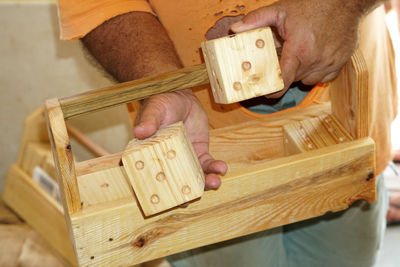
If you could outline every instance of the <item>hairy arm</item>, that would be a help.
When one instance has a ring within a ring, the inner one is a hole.
[[[108,72],[120,82],[128,81],[151,75],[165,72],[177,69],[183,67],[171,41],[165,29],[152,14],[143,12],[132,12],[126,14],[120,15],[103,23],[88,34],[83,38],[83,42],[90,52],[104,68]]]
[[[270,6],[263,7],[249,13],[239,22],[232,25],[231,28],[235,33],[265,26],[270,26],[275,28],[282,50],[280,61],[285,88],[281,91],[271,97],[281,97],[293,81],[300,81],[309,85],[333,80],[339,73],[341,69],[353,53],[357,45],[359,24],[363,16],[383,1],[379,0],[331,0],[327,1],[315,0],[281,0]]]
[[[83,43],[102,66],[108,72],[121,82],[178,69],[183,67],[173,45],[165,29],[152,14],[141,12],[131,12],[116,17],[102,24],[83,38]],[[220,180],[217,174],[224,174],[228,168],[224,162],[213,159],[209,152],[209,136],[207,116],[200,103],[189,88],[181,91],[157,95],[145,100],[137,119],[134,134],[137,138],[142,139],[152,136],[158,129],[179,121],[183,121],[191,141],[206,175],[206,189],[219,188]]]

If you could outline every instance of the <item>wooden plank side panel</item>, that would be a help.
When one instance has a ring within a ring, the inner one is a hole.
[[[68,233],[66,224],[62,208],[58,203],[41,188],[18,166],[15,164],[10,167],[4,190],[3,198],[6,204],[10,207],[20,216],[38,233],[61,255],[73,266],[77,265],[74,253]]]
[[[108,107],[131,102],[143,99],[153,95],[192,87],[202,85],[209,83],[208,76],[205,65],[200,65],[192,66],[162,74],[152,76],[114,85],[104,88],[90,91],[80,94],[60,99],[62,110],[65,118],[67,118],[83,114]]]
[[[57,99],[51,99],[46,101],[45,106],[45,112],[49,135],[55,164],[63,202],[67,217],[71,213],[75,212],[81,209],[81,203],[75,170],[74,161],[70,143],[63,115],[59,103]]]
[[[274,159],[285,156],[284,151],[284,144],[282,127],[287,124],[299,122],[303,120],[315,118],[322,115],[330,114],[330,103],[320,104],[296,110],[273,114],[264,118],[255,119],[243,123],[220,129],[215,129],[210,132],[210,153],[217,159],[221,159],[227,162],[230,171],[265,162]]]
[[[290,155],[309,151],[353,140],[353,139],[335,118],[333,115],[328,114],[326,115],[322,115],[316,118],[313,118],[294,123],[290,123],[283,126],[285,150],[286,155]]]
[[[82,205],[83,208],[120,199],[124,199],[129,198],[134,201],[134,194],[126,176],[125,171],[123,167],[118,166],[83,175],[77,177],[78,182]]]
[[[24,123],[24,127],[22,135],[22,138],[18,155],[18,159],[17,161],[19,165],[21,165],[23,158],[25,154],[26,145],[30,142],[47,142],[49,141],[44,114],[43,108],[38,108],[25,119]]]
[[[356,51],[349,62],[345,66],[339,75],[331,84],[331,92],[332,112],[349,133],[355,138],[360,138],[368,136],[369,123],[368,114],[369,101],[368,88],[368,72],[366,64],[362,56],[360,51]]]
[[[329,211],[338,211],[346,208],[356,200],[362,198],[370,201],[375,199],[374,158],[374,142],[370,139],[362,139],[272,161],[250,167],[245,169],[233,171],[224,179],[221,188],[216,191],[206,191],[200,201],[195,201],[185,208],[177,208],[153,217],[144,219],[135,202],[120,202],[101,210],[83,211],[72,216],[72,222],[80,264],[85,265],[102,266],[110,264],[127,265],[141,262],[193,248],[213,243],[321,215]]]

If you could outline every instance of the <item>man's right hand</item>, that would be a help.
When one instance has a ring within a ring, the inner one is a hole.
[[[200,102],[190,89],[175,92],[162,94],[151,97],[145,101],[140,111],[136,120],[136,126],[134,129],[135,138],[142,139],[152,136],[158,129],[182,120],[186,130],[201,164],[203,170],[206,176],[205,185],[205,189],[217,189],[221,183],[218,174],[225,174],[227,170],[227,166],[225,162],[219,160],[215,160],[209,153],[209,128],[207,116]]]
[[[260,8],[249,13],[239,22],[234,23],[230,28],[235,32],[242,32],[261,27],[270,26],[276,29],[278,40],[282,46],[282,51],[280,62],[285,89],[270,96],[281,97],[293,81],[301,81],[305,84],[310,85],[320,82],[328,82],[335,78],[353,53],[357,44],[359,22],[364,13],[381,1],[373,0],[332,0],[328,1],[312,0],[282,0],[271,5]]]

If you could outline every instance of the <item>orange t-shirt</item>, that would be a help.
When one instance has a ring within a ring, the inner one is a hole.
[[[80,38],[105,21],[118,15],[132,11],[140,11],[153,13],[159,18],[171,38],[182,61],[185,66],[199,64],[201,63],[200,46],[201,42],[206,40],[206,34],[220,18],[228,16],[236,16],[244,14],[259,7],[273,3],[275,0],[260,1],[256,0],[205,0],[201,1],[195,0],[148,0],[89,0],[85,1],[67,0],[59,0],[59,14],[61,38],[66,40]],[[383,8],[378,8],[364,19],[361,28],[360,48],[367,63],[369,76],[370,110],[370,136],[376,141],[377,173],[381,172],[391,159],[390,126],[397,110],[396,80],[394,62],[394,53],[388,32],[383,19],[384,13]]]

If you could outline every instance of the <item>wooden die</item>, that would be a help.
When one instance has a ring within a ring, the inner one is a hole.
[[[228,104],[276,92],[284,88],[284,84],[281,76],[281,72],[272,34],[270,27],[263,28],[204,42],[201,45],[214,98],[217,103]]]
[[[139,202],[145,215],[148,216],[166,210],[202,196],[204,190],[205,180],[204,174],[190,141],[187,136],[182,122],[180,122],[161,129],[152,137],[144,140],[135,139],[130,142],[124,152],[122,158],[123,164]]]

